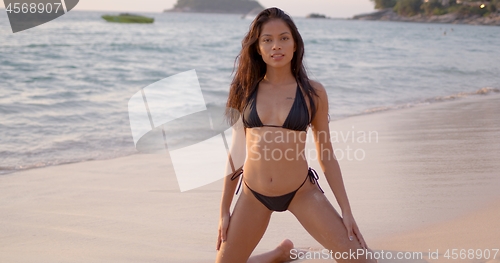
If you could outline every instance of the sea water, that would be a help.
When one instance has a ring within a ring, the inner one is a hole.
[[[143,87],[175,74],[195,69],[207,104],[225,106],[235,61],[241,46],[241,40],[248,30],[251,20],[237,15],[161,13],[145,14],[155,18],[154,24],[123,24],[109,23],[100,18],[105,12],[73,11],[55,20],[31,29],[12,34],[6,12],[0,11],[0,174],[38,167],[89,160],[113,158],[137,153],[132,137],[128,114],[128,100]],[[359,114],[367,114],[383,110],[393,110],[478,94],[498,92],[500,88],[500,27],[441,24],[428,24],[324,19],[307,19],[298,17],[294,20],[305,42],[305,62],[310,78],[323,83],[329,95],[329,111],[333,120]],[[186,126],[186,133],[193,132]]]

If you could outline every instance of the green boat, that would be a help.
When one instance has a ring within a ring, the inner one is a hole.
[[[116,16],[117,15],[103,15],[102,18],[107,21],[109,22],[124,23],[153,23],[155,18],[151,18],[134,14],[124,13],[123,13]]]

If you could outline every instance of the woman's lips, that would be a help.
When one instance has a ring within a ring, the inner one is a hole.
[[[273,59],[277,61],[282,60],[284,56],[284,54],[275,54],[271,55],[272,58]]]

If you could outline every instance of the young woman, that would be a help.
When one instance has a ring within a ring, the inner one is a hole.
[[[282,262],[290,260],[291,241],[286,240],[274,250],[264,254],[249,258],[265,231],[273,211],[290,211],[316,240],[326,248],[334,252],[354,251],[358,249],[368,249],[353,217],[343,182],[338,162],[335,158],[329,136],[328,98],[324,87],[319,83],[308,79],[303,63],[304,43],[292,19],[279,8],[270,8],[263,11],[256,17],[243,41],[235,76],[231,85],[227,107],[236,110],[227,112],[227,116],[233,126],[233,141],[230,161],[233,168],[241,168],[225,178],[221,206],[221,214],[217,247],[218,252],[216,262],[238,263],[243,262]],[[308,166],[304,151],[307,131],[310,126],[313,133],[321,167],[342,211],[342,217],[337,213],[317,183],[317,173]],[[241,193],[231,215],[230,207],[234,193],[238,183],[237,177],[241,177]],[[343,261],[354,262],[371,262],[363,258],[355,259],[351,258]]]

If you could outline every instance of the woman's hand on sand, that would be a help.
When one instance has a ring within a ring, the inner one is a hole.
[[[230,214],[228,213],[224,213],[221,217],[219,221],[218,234],[216,249],[217,250],[219,250],[222,243],[226,241],[227,235],[226,237],[230,218]]]
[[[346,228],[348,237],[350,241],[354,241],[356,237],[362,248],[367,249],[369,249],[368,248],[364,239],[358,228],[357,224],[354,219],[353,215],[350,213],[346,213],[348,214],[343,214],[343,222]]]

